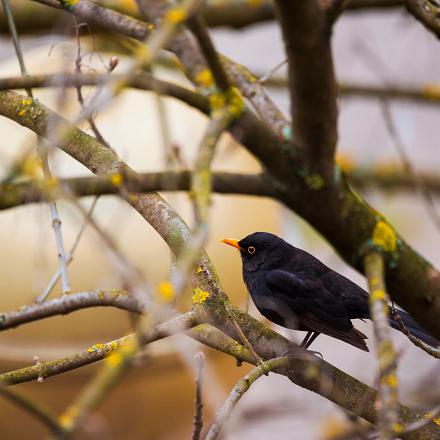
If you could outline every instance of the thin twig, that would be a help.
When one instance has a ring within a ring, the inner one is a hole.
[[[63,431],[63,430],[57,419],[50,410],[40,403],[32,399],[20,390],[0,387],[0,394],[7,399],[21,407],[28,413],[44,424],[57,438]]]
[[[79,231],[73,244],[70,251],[67,256],[67,260],[66,264],[68,265],[72,262],[74,258],[74,254],[83,234],[88,223],[90,218],[91,217],[99,199],[99,195],[95,197],[83,221]],[[52,291],[61,275],[60,267],[54,275],[53,275],[49,283],[44,291],[36,298],[35,303],[41,303],[45,301]]]
[[[376,341],[376,348],[379,367],[379,388],[378,429],[382,440],[390,440],[394,439],[394,428],[398,422],[398,389],[397,366],[396,354],[392,342],[390,329],[388,325],[388,306],[389,298],[386,291],[384,280],[384,271],[382,255],[376,251],[371,251],[365,258],[365,271],[368,281],[370,292],[370,307]]]
[[[205,361],[205,356],[202,352],[198,352],[195,357],[196,363],[196,372],[195,383],[196,387],[195,400],[195,413],[193,421],[193,427],[192,440],[199,440],[203,426],[203,403],[202,398],[203,376],[203,369]]]
[[[232,390],[229,396],[218,413],[216,414],[215,419],[208,432],[204,440],[216,440],[222,428],[229,418],[235,406],[245,393],[255,381],[275,368],[282,367],[287,367],[289,361],[287,357],[282,357],[280,358],[275,358],[262,363],[241,379],[237,383]]]
[[[207,230],[207,222],[212,189],[211,166],[217,142],[220,136],[234,118],[240,114],[240,106],[237,114],[237,101],[242,99],[236,96],[231,89],[230,82],[209,34],[206,24],[201,15],[197,14],[187,22],[197,40],[201,50],[210,69],[216,85],[223,95],[223,102],[220,108],[213,108],[211,120],[204,137],[200,145],[192,180],[192,192],[195,203],[195,212],[197,224],[194,231]],[[224,306],[237,332],[241,342],[249,351],[257,363],[261,363],[262,359],[258,356],[239,325],[227,301],[224,301]]]
[[[74,15],[73,17],[75,24],[75,35],[77,47],[77,53],[75,61],[75,69],[74,73],[80,75],[82,72],[82,59],[81,52],[80,29],[80,25],[77,19]],[[110,144],[107,142],[99,130],[94,120],[94,117],[90,116],[87,119],[91,129],[95,135],[96,138],[100,143],[109,148],[111,148]],[[84,99],[82,93],[81,86],[77,84],[76,88],[77,92],[77,98],[80,105],[83,110],[85,105]]]
[[[66,259],[67,261],[63,240],[61,229],[61,222],[56,203],[53,201],[49,201],[49,206],[52,219],[52,226],[54,230],[56,244],[58,253],[58,257],[62,284],[62,290],[64,294],[70,291],[70,287],[68,277]],[[10,7],[9,0],[2,0],[2,3],[7,16],[8,24],[11,34],[17,58],[19,62],[22,77],[27,76],[27,72],[20,43],[17,32],[11,8]],[[37,147],[42,163],[44,177],[46,181],[53,181],[54,178],[50,170],[47,153],[42,139],[37,135]],[[28,87],[27,93],[30,98],[33,98],[32,89]]]
[[[194,199],[195,216],[198,223],[203,224],[207,222],[209,210],[212,187],[212,181],[210,168],[215,152],[215,147],[222,133],[226,130],[232,119],[232,116],[229,109],[226,107],[214,114],[207,128],[203,138],[200,144],[192,179],[191,192]]]
[[[138,353],[138,337],[133,337],[120,344],[116,351],[113,352],[106,357],[104,365],[99,372],[78,396],[59,417],[59,422],[64,430],[62,438],[65,439],[69,438],[79,425],[90,412],[93,409],[101,402],[108,393],[117,383],[130,364],[133,358]]]
[[[220,59],[208,32],[207,26],[203,18],[200,14],[195,14],[188,22],[188,26],[194,34],[207,63],[210,68],[216,84],[219,89],[224,93],[226,93],[230,86],[230,82],[221,63]]]
[[[432,195],[426,187],[416,172],[412,164],[407,155],[403,140],[401,139],[399,131],[393,119],[390,102],[388,96],[383,96],[380,101],[380,108],[385,122],[385,126],[395,147],[404,168],[413,182],[415,188],[419,191],[427,213],[437,230],[440,231],[440,216],[436,209]],[[386,87],[391,88],[392,84],[387,71],[388,67],[374,52],[370,50],[369,46],[362,42],[358,43],[364,54],[368,59],[369,63],[366,64],[370,71],[380,78],[384,83]]]
[[[412,343],[423,350],[430,355],[435,358],[440,358],[440,349],[429,345],[424,342],[412,334],[407,328],[399,314],[396,310],[393,301],[390,308],[390,312],[393,318],[398,324],[401,330],[408,338]]]
[[[440,215],[437,211],[434,200],[431,193],[426,187],[413,166],[406,153],[404,145],[401,139],[397,128],[393,119],[389,102],[385,99],[381,99],[381,109],[386,126],[387,129],[397,151],[404,168],[413,181],[415,187],[419,192],[422,198],[426,210],[437,230],[440,231]]]

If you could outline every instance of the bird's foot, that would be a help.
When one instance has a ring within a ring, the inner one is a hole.
[[[310,350],[306,350],[307,352],[315,355],[321,357],[322,360],[324,360],[322,353],[321,353],[317,351]]]

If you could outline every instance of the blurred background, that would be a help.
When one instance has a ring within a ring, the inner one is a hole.
[[[194,372],[180,354],[180,339],[153,343],[96,412],[78,438],[127,439],[162,439],[191,438],[194,391]],[[376,86],[439,87],[440,55],[436,39],[402,9],[345,13],[335,26],[333,44],[337,76],[341,82]],[[122,159],[138,171],[156,171],[164,168],[164,152],[158,105],[162,106],[170,143],[179,147],[185,163],[191,166],[206,124],[204,115],[171,98],[158,98],[153,93],[127,90],[96,118],[97,127]],[[244,307],[248,298],[242,279],[239,255],[218,241],[224,237],[240,238],[257,230],[277,233],[293,244],[308,251],[365,288],[365,279],[341,261],[332,248],[300,218],[272,200],[254,197],[214,195],[212,203],[212,227],[207,250],[219,272],[223,286],[233,302]],[[259,380],[243,397],[225,431],[226,439],[321,439],[347,418],[344,412],[331,403],[289,382],[286,378],[272,374]],[[0,310],[8,311],[33,302],[44,289],[57,268],[56,250],[48,206],[41,204],[16,208],[0,212]],[[97,308],[29,324],[0,333],[0,368],[2,372],[75,353],[94,344],[113,340],[131,330],[126,312]],[[380,100],[350,96],[340,99],[339,139],[338,150],[341,163],[368,170],[386,166],[402,166],[398,151],[386,125]],[[152,287],[169,277],[171,259],[166,245],[135,211],[113,196],[100,197],[93,217],[117,242],[126,257],[141,270]],[[381,211],[418,252],[440,267],[440,232],[427,212],[425,200],[415,191],[394,191],[365,187],[358,191],[376,208]],[[389,101],[392,119],[408,158],[418,172],[436,172],[440,164],[438,127],[439,105],[397,101]],[[285,59],[279,29],[273,21],[236,30],[217,28],[211,32],[218,50],[263,76]],[[392,332],[400,356],[399,371],[401,402],[427,409],[439,403],[440,364],[412,345],[399,332]],[[87,228],[68,270],[73,292],[120,287],[120,283],[97,235]],[[48,73],[74,68],[75,42],[56,30],[21,38],[29,74]],[[248,366],[237,367],[231,358],[191,343],[191,350],[203,349],[207,356],[207,378],[205,382],[205,420],[207,424],[237,380],[249,370]],[[60,414],[98,369],[92,365],[39,382],[18,385]],[[373,340],[369,340],[370,354],[322,335],[312,346],[330,363],[373,386],[376,372]],[[0,177],[6,176],[12,165],[36,140],[32,133],[5,118],[0,118]],[[0,396],[0,436],[5,439],[44,438],[47,431],[26,413]],[[260,165],[225,133],[218,148],[213,168],[217,170],[256,172]],[[66,249],[70,249],[83,222],[80,213],[69,203],[59,202]],[[5,33],[0,39],[0,77],[20,75],[11,40]],[[60,177],[88,175],[88,170],[62,153],[55,153],[51,161],[53,172]],[[164,193],[165,197],[190,224],[193,220],[192,206],[186,193]],[[59,90],[37,89],[34,95],[49,108],[59,109]],[[114,52],[83,58],[84,71],[102,70]],[[72,118],[80,110],[74,90],[67,92],[60,113]],[[279,87],[267,90],[285,114],[290,113],[287,90]],[[183,78],[161,66],[154,71],[159,76],[188,86]],[[372,338],[371,324],[359,322],[355,326]],[[83,52],[93,49],[93,39],[83,37]],[[277,330],[298,342],[304,334]],[[278,79],[286,76],[283,66],[273,74]],[[251,315],[264,320],[251,304]],[[58,285],[51,297],[61,294]],[[92,89],[84,88],[84,95],[88,97]],[[87,208],[92,199],[81,200]]]

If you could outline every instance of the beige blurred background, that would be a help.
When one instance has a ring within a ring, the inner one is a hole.
[[[192,427],[194,384],[191,362],[182,358],[179,352],[193,353],[200,348],[194,343],[188,345],[180,339],[154,344],[98,409],[78,438],[127,439],[165,439],[190,438]],[[438,81],[440,58],[436,41],[408,16],[398,11],[378,14],[347,15],[337,24],[334,41],[337,72],[342,79],[378,84],[391,80],[399,84],[423,84]],[[363,278],[341,262],[332,249],[299,218],[271,200],[254,197],[214,195],[212,209],[212,229],[207,249],[219,272],[225,289],[236,304],[244,305],[246,301],[239,256],[218,241],[224,236],[241,237],[257,230],[272,231],[314,254],[328,264],[364,286]],[[326,428],[345,419],[344,413],[332,404],[292,384],[285,378],[271,374],[257,382],[239,404],[226,430],[226,439],[321,439]],[[32,302],[45,287],[58,265],[48,206],[32,205],[1,212],[0,217],[0,309],[6,311]],[[53,318],[0,333],[0,370],[4,371],[32,364],[34,357],[49,360],[79,351],[94,344],[118,338],[131,328],[124,312],[103,308],[76,312],[68,316]],[[96,122],[103,134],[120,156],[138,171],[160,170],[164,166],[156,99],[149,93],[130,90],[119,97],[113,105],[99,115]],[[95,212],[97,222],[114,237],[126,257],[141,270],[153,287],[167,278],[170,270],[170,256],[167,247],[143,219],[123,202],[111,197],[102,197]],[[399,160],[385,128],[377,102],[351,99],[340,103],[340,153],[363,165]],[[421,201],[413,195],[370,191],[364,194],[373,205],[384,212],[413,246],[440,267],[440,232],[434,228]],[[228,30],[216,30],[213,34],[220,51],[264,74],[284,59],[281,41],[276,25],[264,24],[239,33]],[[438,108],[398,103],[392,106],[393,115],[410,157],[418,169],[436,170],[440,164],[436,126]],[[394,335],[400,355],[401,401],[427,408],[440,402],[439,366],[423,352],[413,347],[399,334]],[[70,266],[69,274],[73,292],[118,287],[119,281],[99,239],[91,230],[87,230]],[[43,381],[17,386],[60,413],[97,371],[95,365]],[[205,118],[185,105],[164,97],[170,140],[181,148],[187,163],[191,164],[206,124]],[[236,381],[249,370],[247,366],[237,367],[232,358],[204,349],[208,357],[209,373],[205,386],[207,423]],[[74,45],[55,36],[23,41],[29,73],[56,72],[72,63]],[[373,385],[375,374],[374,356],[321,335],[314,346],[326,360],[362,380]],[[5,439],[44,438],[47,432],[22,410],[0,397],[0,437]],[[33,134],[5,118],[0,118],[0,173],[5,173],[11,164],[34,140]],[[259,169],[258,163],[244,150],[236,146],[228,135],[223,135],[213,167],[218,170],[252,172]],[[81,226],[81,216],[72,205],[61,201],[60,208],[66,249],[70,249]],[[4,38],[0,42],[0,76],[4,77],[20,74],[10,41]],[[52,157],[53,170],[59,176],[88,175],[87,170],[61,152]],[[188,222],[192,222],[191,206],[186,194],[163,194]],[[57,108],[57,91],[37,90],[35,96],[51,108]],[[75,93],[69,91],[62,114],[74,116],[78,109]],[[270,92],[285,113],[289,110],[286,92]],[[90,67],[103,69],[98,58],[84,60]],[[429,377],[429,390],[421,395],[417,390]],[[356,323],[357,327],[371,336],[370,324]],[[276,328],[292,338],[300,339],[302,335]],[[183,81],[161,70],[160,75],[175,81]],[[90,206],[91,199],[84,199],[84,206]],[[253,315],[262,318],[251,305]],[[59,285],[53,295],[59,294]]]

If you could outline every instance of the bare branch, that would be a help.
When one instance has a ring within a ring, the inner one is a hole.
[[[419,86],[403,86],[388,84],[385,86],[377,86],[340,81],[338,84],[338,94],[346,99],[354,99],[358,98],[367,99],[387,99],[407,101],[427,105],[439,105],[440,101],[440,87],[436,84],[426,84]],[[270,88],[284,88],[288,87],[288,78],[283,76],[271,76],[264,81],[265,85]]]
[[[131,334],[111,342],[103,344],[97,344],[79,353],[63,358],[46,362],[39,362],[38,364],[1,374],[0,375],[0,386],[12,385],[38,379],[40,377],[44,379],[71,370],[99,361],[114,352],[121,346],[134,339],[135,335]],[[157,340],[165,338],[175,333],[175,329],[191,328],[192,326],[197,325],[194,321],[194,315],[191,311],[187,313],[179,316],[157,326],[142,340],[142,344],[147,344]]]
[[[13,390],[8,388],[0,387],[0,394],[10,401],[16,404],[45,425],[51,432],[54,436],[58,437],[63,431],[63,430],[56,417],[51,412],[51,411],[38,402],[35,401],[22,392],[15,389]]]
[[[220,172],[212,172],[212,191],[223,194],[240,194],[269,197],[276,197],[276,190],[271,186],[270,181],[266,180],[264,174],[247,174]],[[130,190],[141,193],[160,191],[164,192],[189,191],[191,186],[191,173],[187,171],[167,171],[163,172],[142,173],[135,178],[131,176],[125,176],[125,184]],[[34,181],[19,183],[13,183],[0,185],[0,210],[7,209],[26,204],[43,202],[48,197],[52,198],[63,197],[57,187],[43,188]],[[72,195],[79,197],[97,195],[120,194],[120,186],[118,177],[111,176],[85,177],[60,179],[59,185]],[[360,177],[361,182],[364,177]]]
[[[54,232],[58,258],[59,262],[59,268],[62,285],[62,290],[64,294],[70,291],[70,286],[68,278],[67,265],[67,261],[61,228],[61,221],[56,203],[53,201],[49,201],[48,205],[50,210],[52,221],[52,225]],[[27,76],[27,72],[14,20],[11,8],[8,0],[2,0],[3,7],[7,16],[8,23],[14,45],[16,55],[20,65],[21,74],[23,77]],[[54,179],[50,169],[49,162],[48,153],[41,139],[37,135],[37,149],[42,162],[42,166],[44,178],[50,181]],[[33,97],[31,87],[26,90],[29,98]]]
[[[134,357],[138,351],[140,341],[137,333],[135,336],[127,340],[105,358],[104,364],[97,374],[85,388],[79,394],[60,416],[59,419],[64,431],[63,439],[69,438],[92,410],[98,406],[126,371]],[[144,340],[150,341],[150,338],[143,336]]]
[[[405,0],[405,4],[409,12],[429,30],[438,38],[440,38],[440,4],[435,0]]]
[[[337,106],[336,102],[337,92],[330,43],[330,37],[331,29],[326,12],[319,0],[301,1],[279,0],[275,2],[279,10],[279,15],[289,66],[289,88],[291,99],[292,127],[292,141],[303,157],[304,172],[310,178],[322,180],[322,186],[333,178],[334,172],[334,155],[337,139]]]
[[[216,440],[222,428],[229,418],[235,406],[245,393],[257,379],[278,367],[288,367],[288,357],[282,357],[269,360],[261,364],[237,382],[226,401],[224,403],[222,407],[216,415],[215,419],[208,432],[204,440]]]
[[[401,330],[408,338],[412,343],[423,350],[430,355],[435,358],[440,359],[440,350],[438,347],[434,347],[427,344],[415,336],[408,330],[399,314],[396,310],[393,304],[390,311],[393,318],[398,324]]]
[[[202,12],[210,27],[227,26],[239,29],[255,24],[275,20],[273,0],[262,0],[257,3],[250,3],[245,0],[237,0],[213,1],[209,0],[203,5]],[[62,9],[57,0],[39,0],[39,4],[23,0],[14,0],[14,13],[19,31],[22,33],[39,32],[53,29],[55,24],[60,22],[60,18],[66,11]],[[403,0],[349,0],[346,11],[359,13],[376,9],[383,9],[398,8],[403,6]],[[135,18],[140,18],[129,4],[111,2],[110,7],[126,15],[131,15]],[[0,33],[5,32],[6,27],[0,14]],[[133,29],[134,34],[136,31],[136,24],[128,23]],[[97,9],[97,15],[95,19],[99,20],[98,16],[102,11]],[[53,9],[43,9],[44,5],[53,7]],[[94,20],[93,16],[89,20],[90,25]]]
[[[397,367],[396,353],[393,346],[390,329],[388,325],[388,306],[389,298],[387,294],[384,279],[383,258],[376,250],[368,253],[365,259],[365,270],[369,285],[370,293],[370,307],[376,341],[376,346],[379,369],[379,401],[378,410],[379,414],[378,423],[378,427],[381,439],[386,440],[391,440],[395,438],[394,430],[398,422],[398,390]]]
[[[126,291],[115,289],[113,290],[105,290],[85,292],[73,293],[56,298],[42,303],[23,306],[15,311],[0,313],[0,330],[4,330],[17,327],[30,322],[58,315],[65,315],[84,308],[105,306],[110,307],[114,307],[129,311],[133,313],[142,314],[144,311],[144,305],[133,295],[129,295]]]
[[[203,426],[203,405],[202,398],[203,376],[203,370],[205,359],[203,352],[198,352],[195,357],[196,363],[196,373],[195,382],[196,386],[195,399],[195,413],[193,423],[193,427],[192,440],[200,440],[200,437]]]

